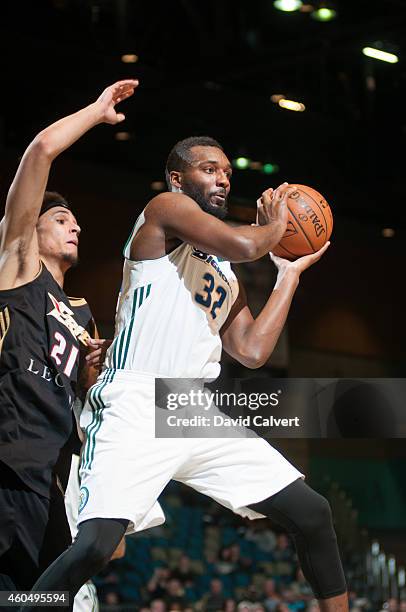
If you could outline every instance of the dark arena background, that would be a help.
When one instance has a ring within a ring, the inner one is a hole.
[[[283,333],[271,360],[254,376],[341,379],[405,378],[405,283],[406,201],[405,179],[406,119],[406,2],[402,0],[337,0],[333,5],[328,2],[283,0],[166,0],[62,0],[6,1],[1,4],[1,39],[0,185],[2,206],[23,151],[35,134],[49,123],[92,102],[110,82],[133,76],[141,81],[134,97],[122,105],[127,120],[118,126],[97,126],[54,162],[48,188],[61,192],[71,203],[82,228],[79,267],[67,275],[67,293],[87,298],[103,337],[112,337],[122,264],[122,249],[135,220],[150,198],[165,189],[164,168],[167,154],[175,142],[190,135],[209,135],[221,142],[234,167],[229,219],[234,223],[254,223],[257,199],[265,188],[287,181],[312,186],[324,195],[333,210],[334,226],[330,249],[320,262],[303,274]],[[267,519],[250,523],[177,483],[171,483],[160,499],[166,514],[166,525],[127,538],[127,554],[94,579],[102,610],[242,612],[317,612],[318,605],[300,574],[290,540]],[[343,556],[353,612],[372,611],[406,612],[406,444],[406,427],[393,438],[357,434],[327,439],[280,439],[274,443],[307,477],[310,484],[330,499]],[[276,278],[267,258],[237,267],[254,313],[261,309]],[[223,376],[245,378],[254,374],[223,355]],[[385,422],[388,407],[383,406],[378,418]]]

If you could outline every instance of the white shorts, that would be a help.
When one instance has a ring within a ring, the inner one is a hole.
[[[81,417],[81,426],[86,429],[86,444],[81,461],[81,500],[78,523],[93,518],[117,518],[130,520],[128,533],[161,524],[164,520],[161,507],[155,502],[171,478],[179,481],[212,498],[224,506],[243,516],[258,518],[263,517],[245,506],[267,499],[303,475],[276,450],[260,437],[235,438],[155,438],[155,376],[124,370],[106,370],[89,392]]]

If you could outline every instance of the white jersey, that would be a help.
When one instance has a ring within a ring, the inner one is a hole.
[[[189,438],[156,437],[156,415],[155,380],[157,376],[179,378],[216,378],[220,371],[221,344],[220,331],[238,294],[238,282],[228,262],[202,252],[184,242],[168,255],[155,260],[135,261],[130,260],[130,247],[133,237],[145,221],[143,213],[137,221],[126,246],[122,288],[116,318],[116,337],[108,352],[103,373],[89,392],[80,423],[86,430],[87,443],[82,456],[80,522],[96,518],[122,517],[129,521],[128,532],[141,530],[163,523],[163,516],[157,499],[171,478],[175,479],[210,497],[239,514],[251,518],[264,518],[246,506],[272,496],[301,476],[298,470],[264,440],[255,435],[235,438],[225,436]]]
[[[238,294],[238,282],[229,262],[203,252],[184,242],[168,255],[154,260],[134,261],[129,258],[132,239],[145,221],[143,212],[136,223],[124,250],[125,259],[123,273],[123,281],[118,303],[116,318],[115,339],[106,356],[105,367],[114,370],[129,370],[148,373],[163,377],[200,378],[216,378],[219,374],[222,345],[219,332],[227,317]]]

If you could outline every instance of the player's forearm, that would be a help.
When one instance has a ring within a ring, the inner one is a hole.
[[[260,367],[266,363],[273,351],[284,327],[294,294],[298,285],[299,279],[297,272],[290,270],[283,272],[283,277],[279,278],[272,293],[263,309],[246,331],[243,341],[244,345],[244,352],[248,359],[247,366],[254,368]]]
[[[99,103],[95,102],[82,109],[75,113],[61,119],[52,124],[39,133],[31,144],[27,152],[32,154],[43,155],[48,159],[50,163],[61,153],[68,148],[93,127],[102,122],[103,114]]]
[[[254,261],[262,257],[271,251],[280,241],[286,230],[286,225],[276,220],[274,223],[262,226],[242,226],[235,229],[236,233],[245,238],[248,244],[248,248],[246,248],[246,257],[243,261]]]

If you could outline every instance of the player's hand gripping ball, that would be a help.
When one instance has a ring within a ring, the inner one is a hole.
[[[285,259],[294,260],[302,256],[316,252],[328,241],[331,235],[333,226],[333,216],[329,205],[323,196],[313,188],[303,185],[295,184],[290,186],[296,188],[289,196],[287,201],[288,209],[288,220],[286,232],[279,243],[273,250],[274,254]]]

